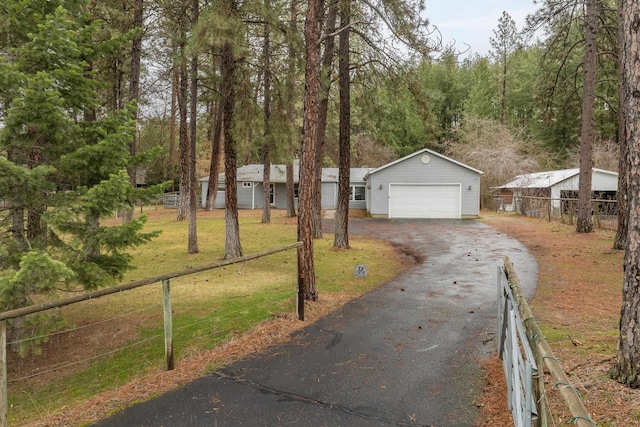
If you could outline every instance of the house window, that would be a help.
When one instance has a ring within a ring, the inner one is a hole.
[[[294,198],[298,198],[299,196],[299,184],[295,183],[297,184],[294,184]]]
[[[250,182],[243,182],[242,185],[243,188],[250,188],[252,187],[252,183]]]
[[[352,186],[351,185],[350,196],[350,201],[364,201],[365,199],[365,186],[356,185]]]

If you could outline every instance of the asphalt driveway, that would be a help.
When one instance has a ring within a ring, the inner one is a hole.
[[[532,295],[537,283],[537,263],[520,243],[477,221],[469,220],[390,220],[350,219],[350,234],[364,234],[383,238],[410,248],[422,261],[413,268],[327,317],[295,334],[289,343],[269,349],[150,401],[133,406],[95,425],[102,426],[357,426],[472,426],[476,410],[474,399],[479,394],[481,371],[477,361],[496,349],[496,270],[506,254],[512,260],[527,295]],[[324,230],[331,231],[334,222],[326,221]],[[385,265],[369,265],[369,271]]]

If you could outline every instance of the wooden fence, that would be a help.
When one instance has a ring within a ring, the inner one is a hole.
[[[231,265],[241,263],[301,247],[301,241],[275,249],[241,257],[177,271],[162,275],[143,279],[112,287],[105,288],[68,298],[50,302],[33,305],[0,313],[0,427],[7,427],[8,421],[7,352],[7,321],[23,317],[32,314],[63,307],[81,302],[135,289],[160,282],[162,283],[165,354],[166,370],[174,369],[172,318],[170,284],[171,279],[185,276]],[[300,299],[301,290],[298,276],[298,287],[296,297]],[[303,317],[304,313],[298,312],[298,316]]]
[[[504,271],[519,311],[519,316],[526,331],[526,339],[533,352],[534,359],[539,369],[544,364],[552,378],[553,387],[558,390],[570,412],[572,417],[568,422],[579,427],[592,427],[597,425],[586,409],[576,389],[571,383],[560,362],[556,357],[541,331],[522,292],[520,284],[513,265],[507,256],[504,260]],[[548,417],[544,375],[537,375],[534,379],[537,385],[533,388],[537,407],[537,418],[534,425],[538,427],[548,427]]]
[[[494,201],[493,210],[500,211],[512,212],[516,214],[544,219],[548,221],[557,221],[574,226],[577,214],[578,199],[566,198],[557,198],[526,196],[514,196],[508,205],[503,198],[498,197]],[[595,227],[605,229],[617,229],[617,201],[605,199],[591,199],[592,211],[592,219]]]

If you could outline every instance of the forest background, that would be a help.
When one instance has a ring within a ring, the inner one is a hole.
[[[0,311],[32,304],[34,295],[54,295],[58,290],[85,291],[116,284],[131,267],[130,249],[154,239],[158,232],[143,232],[144,218],[131,215],[134,204],[167,191],[181,189],[177,220],[189,219],[188,253],[198,253],[196,223],[198,179],[207,176],[214,190],[219,172],[225,172],[226,232],[225,259],[242,255],[235,202],[235,170],[240,165],[301,162],[298,239],[304,243],[298,259],[306,282],[314,282],[313,243],[308,231],[320,221],[311,219],[313,176],[322,166],[376,167],[426,147],[484,171],[481,190],[486,203],[493,188],[522,173],[588,164],[613,171],[618,170],[624,140],[620,131],[620,47],[617,2],[612,0],[541,0],[522,28],[518,28],[506,10],[496,24],[490,53],[469,55],[464,46],[445,44],[436,27],[430,25],[421,0],[245,0],[160,0],[152,3],[141,0],[5,0],[0,13]],[[61,319],[46,316],[26,325],[19,319],[10,324],[10,335],[17,340],[25,330],[44,334],[61,326]],[[316,300],[315,283],[304,283],[305,299]],[[103,220],[117,211],[123,214],[122,224],[106,224]],[[348,248],[348,238],[339,242],[336,226],[336,246]],[[347,223],[339,208],[336,224]],[[269,222],[268,203],[261,221]],[[586,121],[585,104],[592,104]]]
[[[315,162],[323,166],[342,166],[347,156],[352,167],[376,167],[425,147],[442,153],[484,171],[482,194],[490,198],[490,189],[521,173],[578,165],[584,81],[586,3],[578,0],[543,0],[520,30],[506,11],[496,24],[490,55],[464,55],[460,46],[444,44],[436,28],[422,18],[423,2],[409,0],[300,2],[267,0],[206,2],[197,0],[145,2],[138,0],[88,2],[81,0],[28,1],[8,0],[0,10],[0,198],[4,208],[0,223],[0,301],[4,310],[29,305],[32,295],[51,293],[60,287],[90,289],[115,284],[130,267],[129,248],[149,242],[157,233],[142,233],[144,218],[131,218],[131,205],[166,190],[182,189],[177,219],[190,218],[188,253],[198,252],[195,222],[197,180],[209,174],[214,189],[219,170],[234,175],[237,166],[252,163],[291,163],[305,154],[303,140],[313,133]],[[598,34],[593,128],[594,166],[617,170],[619,139],[617,5],[613,0],[597,2]],[[232,198],[228,198],[226,258],[242,255]],[[115,211],[125,212],[123,224],[107,227],[99,221]],[[316,97],[310,96],[309,73],[320,75]],[[235,177],[226,175],[226,197],[235,193]],[[309,98],[314,102],[313,126],[309,126]],[[305,258],[312,261],[312,243],[308,243]],[[303,209],[301,184],[300,217],[311,209]],[[14,333],[25,325],[13,324]]]

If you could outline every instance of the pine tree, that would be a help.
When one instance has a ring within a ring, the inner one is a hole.
[[[350,183],[351,147],[350,140],[351,126],[350,77],[350,59],[349,50],[351,9],[350,0],[340,0],[340,18],[341,30],[339,42],[339,89],[340,94],[339,111],[339,176],[338,203],[334,242],[334,246],[345,249],[349,249],[348,222],[350,191]]]
[[[12,221],[1,223],[0,268],[0,309],[11,309],[30,304],[32,294],[53,292],[60,287],[91,289],[115,284],[131,266],[127,249],[148,242],[157,233],[141,233],[145,218],[138,218],[126,224],[111,227],[101,226],[98,221],[125,207],[133,190],[125,169],[130,164],[129,145],[135,131],[132,110],[126,109],[93,115],[98,110],[100,85],[88,70],[87,64],[99,60],[106,46],[92,39],[97,27],[83,24],[90,21],[82,17],[79,4],[77,9],[69,11],[59,6],[47,14],[36,12],[21,17],[29,17],[30,34],[8,49],[12,53],[0,65],[0,92],[13,95],[4,97],[5,109],[4,127],[0,131],[0,149],[6,153],[6,158],[0,157],[0,198],[10,202]]]
[[[495,38],[490,38],[491,44],[494,50],[493,54],[501,66],[501,101],[500,120],[503,125],[505,122],[507,86],[508,60],[510,54],[518,47],[520,40],[515,23],[509,14],[505,11],[503,11],[497,30],[493,30]]]
[[[640,229],[636,226],[640,221],[640,134],[640,86],[640,73],[637,66],[637,54],[640,49],[640,29],[637,24],[637,15],[640,5],[637,0],[619,0],[621,32],[620,48],[621,56],[623,96],[624,122],[625,126],[623,136],[627,141],[628,181],[628,232],[624,263],[623,297],[619,327],[619,341],[616,362],[611,374],[614,379],[633,388],[640,388],[640,306]]]

